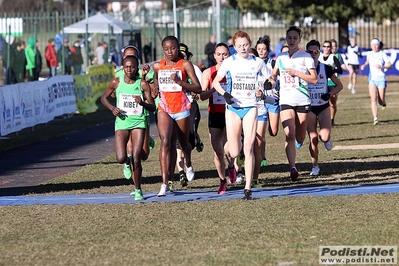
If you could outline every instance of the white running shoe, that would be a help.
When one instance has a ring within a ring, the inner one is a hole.
[[[347,87],[349,90],[352,89],[352,84],[350,82]]]
[[[327,151],[330,151],[333,147],[333,145],[331,139],[326,142],[324,142],[324,145]]]
[[[355,88],[352,88],[351,91],[352,94],[355,94],[356,92]]]
[[[162,184],[161,187],[160,191],[157,196],[160,197],[166,196],[166,194],[170,192],[170,189],[168,185]]]
[[[186,176],[189,182],[193,181],[195,177],[195,174],[193,166],[189,167],[186,167]]]
[[[310,176],[318,176],[320,171],[320,169],[318,165],[317,166],[313,166],[312,169],[312,170],[310,174]]]

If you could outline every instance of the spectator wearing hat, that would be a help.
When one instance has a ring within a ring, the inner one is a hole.
[[[283,37],[282,36],[276,46],[275,51],[275,56],[277,57],[281,52],[282,47],[286,44],[286,39]]]
[[[25,50],[26,62],[26,69],[28,73],[28,81],[33,81],[38,80],[37,74],[36,71],[36,55],[37,51],[36,46],[36,42],[34,38],[32,37],[30,37],[28,41],[28,44]]]

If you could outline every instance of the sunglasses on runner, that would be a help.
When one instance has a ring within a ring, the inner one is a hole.
[[[307,53],[316,55],[319,54],[319,50],[306,50]]]

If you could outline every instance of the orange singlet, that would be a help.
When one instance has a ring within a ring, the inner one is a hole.
[[[160,99],[159,103],[158,108],[163,111],[170,114],[174,114],[186,111],[191,108],[191,104],[186,94],[186,90],[179,85],[175,83],[170,79],[170,75],[172,71],[177,71],[175,72],[181,73],[180,77],[182,81],[187,81],[187,76],[185,72],[183,64],[184,60],[180,59],[173,66],[166,65],[166,59],[163,59],[159,62],[160,66],[158,73],[158,79]]]

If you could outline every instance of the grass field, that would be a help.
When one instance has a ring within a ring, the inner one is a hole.
[[[399,245],[398,223],[399,219],[398,194],[311,197],[306,196],[292,197],[264,198],[251,201],[236,200],[197,202],[103,205],[64,205],[0,207],[0,265],[318,265],[318,250],[321,245],[343,246],[348,245]],[[308,175],[311,168],[307,139],[302,149],[297,150],[297,165],[301,174],[299,182],[293,183],[288,178],[288,165],[284,150],[284,135],[281,127],[278,136],[273,138],[267,135],[267,152],[268,166],[261,171],[260,179],[264,188],[296,187],[330,185],[334,186],[393,183],[399,182],[399,148],[363,149],[334,149],[328,152],[320,145],[320,160],[321,176],[313,179]],[[379,112],[380,124],[373,126],[366,81],[366,77],[360,77],[357,93],[353,95],[346,89],[347,77],[342,77],[344,88],[339,97],[339,108],[332,134],[334,146],[386,144],[399,142],[399,77],[389,77],[387,96],[387,109]],[[46,185],[50,194],[129,193],[134,186],[123,178],[122,167],[115,163],[115,156],[111,154],[101,162],[86,166],[75,172],[50,181]],[[189,183],[188,190],[217,190],[219,183],[212,159],[213,155],[207,134],[207,120],[202,120],[200,126],[200,133],[205,145],[203,153],[193,152],[193,163],[196,170],[196,180]],[[158,160],[159,140],[156,138],[156,146],[147,161],[143,163],[143,193],[159,190],[161,180]],[[85,121],[84,117],[76,115],[68,121],[56,121],[58,127],[65,126],[62,131],[52,132],[56,135],[70,131],[71,122]],[[38,138],[46,138],[44,132],[52,131],[52,122],[45,127],[34,127]],[[26,133],[22,132],[17,136],[11,136],[8,143],[17,142],[18,137],[23,138]],[[96,121],[98,115],[108,115],[100,109],[97,114],[91,114],[91,121]],[[74,190],[62,190],[62,184],[74,186]],[[92,187],[80,185],[88,182],[96,182]],[[106,120],[110,117],[102,117],[98,122]],[[44,194],[39,191],[30,194]],[[244,186],[235,186],[240,190]]]

